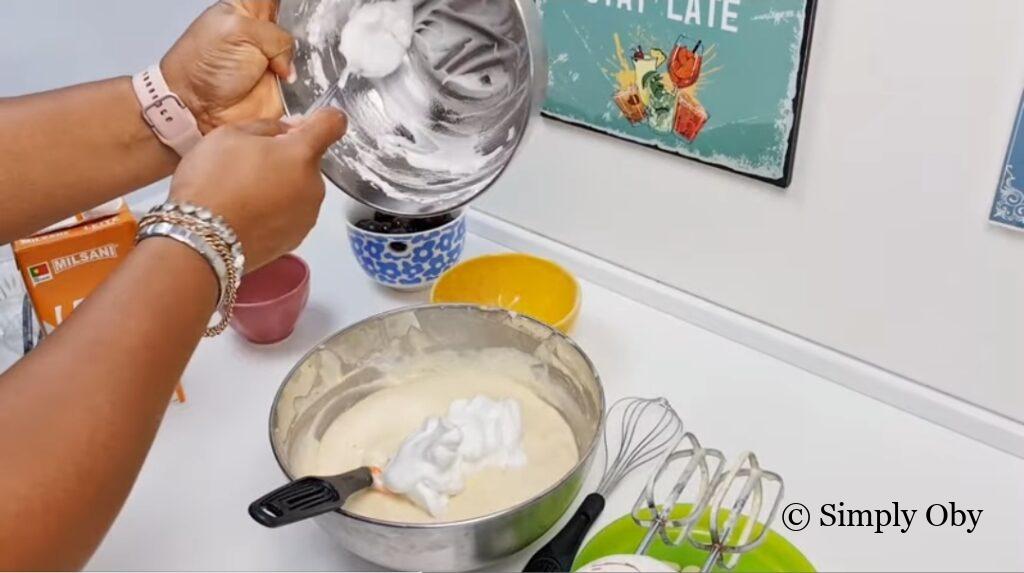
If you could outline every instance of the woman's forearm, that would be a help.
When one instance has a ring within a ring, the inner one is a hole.
[[[129,493],[181,375],[199,341],[216,304],[217,279],[203,258],[187,247],[168,239],[151,239],[139,245],[109,280],[84,302],[58,330],[11,370],[0,376],[0,488],[6,500],[0,507],[0,570],[39,569],[61,570],[81,567],[97,547]]]
[[[124,77],[29,96],[0,99],[0,186],[4,208],[0,210],[0,244],[24,237],[60,220],[125,194],[170,175],[179,161],[177,155],[158,140],[141,117],[141,107],[136,98],[130,78]]]

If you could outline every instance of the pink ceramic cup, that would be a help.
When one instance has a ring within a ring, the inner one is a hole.
[[[300,257],[289,254],[244,277],[239,288],[231,326],[253,344],[270,344],[282,341],[291,335],[308,301],[310,290],[310,271],[308,266]]]

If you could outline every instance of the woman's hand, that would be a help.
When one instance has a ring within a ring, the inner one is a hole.
[[[294,78],[292,37],[274,23],[278,2],[274,0],[222,0],[205,11],[190,27],[162,60],[161,69],[171,89],[180,96],[198,120],[201,131],[205,134],[222,125],[264,119],[279,119],[284,113],[275,76],[287,81]]]
[[[335,109],[324,109],[297,124],[286,124],[274,119],[236,126],[226,126],[213,132],[182,161],[173,179],[170,196],[177,201],[186,201],[202,206],[223,217],[236,230],[245,251],[249,272],[297,248],[316,222],[325,189],[318,164],[327,149],[344,135],[348,125],[345,116]]]

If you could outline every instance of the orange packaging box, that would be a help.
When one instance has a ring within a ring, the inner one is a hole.
[[[16,241],[12,245],[16,260],[37,315],[46,333],[52,332],[110,275],[134,247],[138,224],[128,207],[122,204],[117,214],[76,226]],[[177,397],[179,401],[184,401],[184,395],[179,385]]]
[[[26,287],[45,332],[50,333],[64,321],[78,305],[106,279],[133,248],[138,223],[126,206],[122,205],[120,211],[115,215],[66,229],[17,241],[13,245],[14,254]]]

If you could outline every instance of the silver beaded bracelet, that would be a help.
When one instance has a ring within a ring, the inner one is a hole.
[[[213,214],[209,209],[186,202],[180,203],[170,200],[152,209],[149,213],[179,214],[185,217],[197,219],[201,222],[210,225],[215,232],[220,236],[231,249],[234,260],[234,265],[240,277],[244,269],[245,258],[242,246],[237,235],[227,222],[221,217]]]

